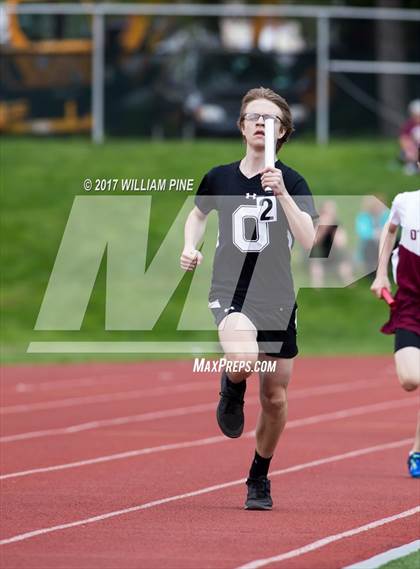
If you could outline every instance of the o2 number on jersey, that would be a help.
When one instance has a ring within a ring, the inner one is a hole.
[[[259,209],[259,218],[261,222],[268,222],[266,223],[277,221],[277,201],[275,196],[261,196],[256,199],[256,205]]]
[[[242,252],[260,252],[269,244],[270,240],[268,223],[277,221],[277,204],[275,196],[261,196],[256,199],[256,204],[244,205],[239,206],[233,213],[232,218],[233,244]],[[251,237],[247,234],[246,227],[250,220],[253,220],[253,231]]]

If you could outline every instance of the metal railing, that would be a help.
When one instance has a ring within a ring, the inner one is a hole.
[[[330,27],[331,19],[353,19],[394,20],[410,22],[420,22],[420,10],[408,9],[329,6],[269,5],[249,5],[227,4],[221,5],[199,4],[144,4],[132,3],[116,4],[112,3],[88,4],[40,4],[3,5],[2,9],[24,14],[79,15],[91,15],[93,20],[92,81],[92,140],[97,143],[103,142],[105,133],[104,125],[105,59],[105,17],[119,15],[230,17],[287,17],[312,18],[317,20],[316,56],[317,66],[316,138],[318,143],[325,144],[329,139],[329,74],[335,72],[389,74],[420,74],[420,62],[336,60],[330,58]]]

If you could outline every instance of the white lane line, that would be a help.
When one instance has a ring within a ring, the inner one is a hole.
[[[14,472],[0,476],[0,480],[22,477],[42,473],[46,473],[91,465],[125,459],[129,458],[133,458],[144,455],[168,451],[202,446],[231,441],[231,439],[221,435],[217,436],[188,441],[132,450],[114,454],[101,456],[90,459],[83,460],[51,466],[36,468],[30,470]],[[241,435],[244,437],[249,437],[254,435],[254,430]]]
[[[395,559],[398,559],[420,550],[420,540],[416,540],[410,543],[406,544],[399,547],[391,549],[360,562],[345,567],[342,569],[376,569],[389,562]]]
[[[187,415],[204,412],[215,409],[216,403],[214,402],[186,407],[182,407],[159,411],[149,412],[141,414],[126,416],[110,419],[98,420],[85,423],[81,423],[70,426],[43,430],[26,432],[18,434],[0,437],[0,442],[4,443],[49,436],[73,434],[84,431],[111,426],[122,425],[132,423]]]
[[[160,499],[123,509],[117,510],[94,516],[62,524],[38,529],[9,537],[0,541],[0,545],[5,545],[33,538],[42,535],[97,522],[131,513],[156,507],[172,502],[181,500],[209,493],[245,483],[246,478],[240,479],[203,488],[197,490]],[[410,443],[412,439],[407,438],[402,440],[382,444],[355,450],[340,454],[330,456],[271,472],[269,477],[272,477],[300,471],[330,463],[358,457],[373,453],[396,448],[404,446]]]
[[[130,371],[113,372],[112,369],[106,373],[100,373],[93,375],[74,376],[67,379],[59,379],[41,381],[36,379],[30,382],[12,377],[6,377],[4,372],[2,378],[2,388],[8,390],[12,390],[17,393],[26,393],[32,391],[46,391],[64,389],[71,387],[91,387],[95,385],[118,383],[136,380],[136,377],[143,373],[153,374],[153,380],[164,381],[174,380],[179,371],[170,370],[162,371],[156,366],[146,369],[140,363],[140,366],[132,367]],[[59,374],[61,370],[54,370],[54,372]]]
[[[0,437],[0,443],[6,443],[38,438],[61,435],[67,435],[89,430],[159,419],[183,416],[214,410],[216,406],[216,402],[212,402],[193,406],[177,408],[109,419],[99,420],[63,427],[43,430],[26,432]],[[338,411],[328,414],[332,418],[343,418],[360,415],[369,412],[376,412],[391,409],[412,406],[418,402],[413,398],[405,398],[392,401],[387,401],[370,405],[351,408]],[[305,424],[311,424],[318,421],[318,417],[323,417],[326,415],[320,415],[305,419]],[[247,404],[252,404],[258,401],[258,397],[247,398]],[[294,422],[290,421],[289,427]]]
[[[125,381],[135,380],[136,374],[140,374],[142,370],[134,369],[130,372],[125,372],[113,374],[103,374],[75,377],[68,379],[56,379],[52,381],[36,381],[28,382],[12,379],[6,380],[3,384],[3,388],[11,388],[18,393],[24,393],[36,391],[51,391],[72,388],[76,386],[81,387],[89,387],[106,383],[117,383]],[[13,381],[18,381],[14,386]]]
[[[231,440],[221,435],[217,436],[204,438],[191,441],[187,441],[137,449],[88,459],[55,465],[8,473],[0,476],[0,480],[15,478],[70,469],[119,460],[138,457],[144,455],[175,450],[220,443],[229,442]],[[297,428],[311,424],[321,423],[345,418],[349,416],[353,416],[356,409],[358,415],[362,414],[359,408],[350,408],[350,409],[307,417],[290,421],[287,425],[287,429]],[[243,438],[248,438],[254,436],[256,430],[251,430],[242,435]],[[366,406],[363,413],[373,413],[371,406]]]
[[[204,382],[198,379],[196,381],[177,385],[167,385],[149,389],[138,389],[134,390],[88,396],[73,397],[64,399],[14,405],[0,407],[0,414],[4,415],[8,414],[21,413],[51,409],[84,405],[95,403],[105,403],[132,399],[151,396],[169,394],[173,392],[186,392],[199,391],[209,389],[216,389],[217,383],[215,380]],[[333,384],[310,388],[306,388],[293,391],[288,398],[296,398],[305,397],[309,395],[319,395],[352,391],[359,389],[372,389],[384,383],[385,379],[377,380],[362,379],[354,382],[341,382]]]
[[[368,405],[345,409],[328,413],[290,421],[286,425],[286,429],[293,427],[296,422],[301,426],[308,425],[320,422],[328,415],[328,420],[339,419],[344,419],[350,417],[371,413],[383,411],[396,408],[401,408],[418,405],[418,402],[413,398],[405,398],[392,401],[387,401]]]
[[[135,376],[146,371],[135,364],[127,364],[131,367],[126,371],[122,371],[118,373],[103,373],[66,379],[61,379],[41,381],[37,380],[29,382],[11,377],[5,377],[5,374],[2,375],[2,385],[3,389],[12,389],[17,393],[25,393],[35,391],[52,391],[75,387],[76,385],[80,387],[90,387],[96,385],[107,383],[128,382],[126,381],[135,380]],[[155,380],[164,381],[174,380],[175,376],[179,373],[179,370],[173,370],[159,371],[159,368],[155,369],[152,368],[146,372],[156,374]],[[388,376],[395,376],[394,364],[386,366],[381,374],[382,377]],[[174,362],[167,361],[169,365]]]
[[[181,392],[185,392],[202,391],[215,388],[215,382],[200,382],[196,381],[172,386],[168,385],[158,387],[150,389],[144,389],[128,390],[120,392],[108,393],[89,396],[84,396],[76,397],[32,403],[13,405],[0,407],[0,414],[3,415],[29,412],[67,407],[86,405],[95,403],[104,403],[135,399],[142,397],[148,397],[157,396]]]
[[[36,468],[28,470],[9,473],[0,476],[0,480],[15,478],[36,474],[63,470],[129,458],[133,458],[142,455],[186,448],[190,448],[198,446],[226,442],[231,440],[223,436],[216,436],[190,441],[161,445],[153,447],[149,447],[108,455],[62,464]],[[287,425],[288,429],[313,424],[344,418],[355,411],[355,408],[335,412],[331,412],[295,420],[290,421]],[[256,431],[252,430],[243,434],[242,438],[253,437]],[[367,406],[368,408],[363,412],[368,413],[372,412],[371,406]]]
[[[361,379],[361,380],[341,382],[314,387],[299,389],[292,389],[288,394],[288,399],[298,399],[312,395],[316,396],[320,395],[347,392],[350,391],[374,388],[385,383],[390,383],[383,379],[376,380],[366,379]]]
[[[420,512],[420,505],[391,516],[386,517],[352,529],[336,534],[328,536],[299,548],[274,556],[268,558],[255,560],[235,568],[238,569],[258,569],[267,565],[298,557],[305,554],[321,548],[325,546],[343,539],[348,538],[363,533],[404,518],[412,516]]]

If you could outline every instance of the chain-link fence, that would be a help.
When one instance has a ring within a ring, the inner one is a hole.
[[[250,87],[263,84],[283,94],[291,106],[298,132],[315,132],[318,143],[326,143],[331,134],[351,135],[355,134],[394,133],[404,120],[407,103],[420,91],[420,10],[381,9],[314,6],[162,4],[42,4],[5,2],[1,7],[0,28],[1,54],[0,131],[16,133],[68,133],[91,132],[94,141],[101,142],[105,135],[132,135],[159,138],[170,136],[229,136],[237,133],[236,120],[241,98]]]

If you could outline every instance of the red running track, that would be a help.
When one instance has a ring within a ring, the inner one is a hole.
[[[272,512],[244,512],[245,480],[254,446],[252,434],[258,411],[256,376],[249,381],[246,403],[246,436],[232,441],[220,435],[214,417],[219,381],[214,374],[192,374],[192,362],[153,362],[137,364],[100,364],[3,368],[1,389],[2,535],[2,568],[123,568],[170,569],[285,567],[292,569],[336,569],[418,538],[419,514],[413,510],[419,504],[419,482],[408,478],[405,465],[418,409],[418,397],[401,391],[394,376],[392,358],[308,358],[298,360],[290,389],[289,422],[271,466],[272,491],[275,507]],[[255,560],[275,559],[272,563],[254,564]]]

